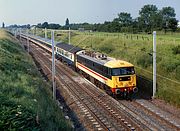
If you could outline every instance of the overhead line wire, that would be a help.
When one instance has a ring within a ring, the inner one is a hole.
[[[180,84],[180,82],[169,78],[158,74],[155,75],[157,76],[167,80],[171,81],[175,83]],[[151,71],[144,69],[138,66],[134,66],[134,67],[142,70],[148,73],[153,74]]]

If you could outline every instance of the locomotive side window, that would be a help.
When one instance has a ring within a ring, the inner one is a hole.
[[[108,74],[108,68],[107,67],[103,67],[103,72],[106,74]]]

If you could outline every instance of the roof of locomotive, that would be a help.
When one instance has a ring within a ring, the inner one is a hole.
[[[77,52],[83,50],[80,48],[69,44],[63,43],[57,43],[56,46],[57,47],[65,50],[71,53],[75,54]]]
[[[103,65],[107,66],[105,67],[113,68],[126,67],[133,67],[134,65],[126,61],[122,60],[112,60]]]
[[[105,60],[101,60],[87,55],[83,54],[77,54],[82,57],[90,60],[99,64],[103,65],[109,61],[112,59],[109,57]]]
[[[84,54],[86,53],[80,53],[82,54],[77,54],[82,57],[90,60],[97,63],[105,66],[110,68],[114,68],[127,67],[133,67],[133,64],[130,63],[126,61],[122,60],[118,60],[114,58],[110,57],[106,57],[106,59],[102,59],[94,57],[92,57],[88,55]]]

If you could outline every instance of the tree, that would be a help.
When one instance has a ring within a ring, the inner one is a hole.
[[[111,31],[112,32],[120,32],[121,30],[120,24],[116,21],[112,21],[114,22],[111,22],[110,26],[111,24],[111,29],[110,27]]]
[[[48,28],[48,22],[44,22],[41,26],[41,28]]]
[[[2,26],[2,28],[5,28],[5,25],[3,21]]]
[[[69,19],[67,17],[65,24],[66,27],[69,27]]]
[[[114,21],[118,21],[122,26],[126,26],[126,27],[131,25],[133,20],[132,19],[131,14],[130,13],[122,12],[118,14],[118,18],[116,19],[114,19]]]
[[[37,26],[37,28],[42,28],[42,27],[41,23],[38,23]]]
[[[160,9],[160,12],[164,20],[169,20],[167,19],[174,18],[176,16],[174,8],[170,7],[163,7],[161,11]]]
[[[158,19],[156,19],[158,16],[158,10],[156,6],[154,5],[145,5],[139,12],[140,17],[138,19],[139,23],[143,24],[142,25],[142,29],[145,29],[146,32],[152,31],[152,29],[153,29],[155,25],[153,24],[157,22],[156,20]]]
[[[175,16],[176,16],[174,8],[170,7],[163,7],[161,11],[160,9],[160,14],[162,19],[161,28],[164,29],[165,33],[166,33],[167,28],[170,27],[175,28],[173,27],[172,27],[172,23],[174,26],[176,19],[175,21]],[[169,25],[170,23],[169,22],[171,21],[171,25]]]
[[[48,28],[51,29],[59,29],[61,27],[59,26],[61,25],[52,23],[48,25]]]
[[[170,18],[168,22],[168,26],[174,33],[177,29],[178,21],[174,18]]]
[[[116,18],[115,17],[113,21],[106,21],[103,23],[90,24],[88,23],[75,23],[71,24],[69,23],[69,19],[67,18],[65,22],[65,25],[60,28],[63,29],[68,29],[69,26],[71,26],[71,29],[75,29],[76,30],[80,28],[84,28],[86,30],[100,31],[109,32],[127,32],[136,33],[144,31],[149,33],[155,30],[159,31],[163,29],[168,30],[166,29],[174,31],[177,29],[177,21],[175,18],[175,12],[174,8],[170,7],[164,7],[160,10],[155,6],[157,5],[145,5],[140,9],[139,13],[139,17],[138,17],[134,19],[132,18],[130,13],[124,12],[120,12]],[[48,25],[51,26],[53,25]]]

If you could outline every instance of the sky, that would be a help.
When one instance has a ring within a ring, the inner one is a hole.
[[[151,4],[155,5],[159,8],[157,9],[162,9],[162,7],[165,7],[170,6],[174,8],[176,13],[176,17],[180,22],[180,0],[0,0],[0,27],[2,22],[3,22],[7,25],[16,24],[20,25],[25,24],[31,24],[31,25],[45,22],[46,21],[49,23],[57,23],[64,26],[66,18],[69,18],[71,24],[72,23],[82,23],[86,22],[91,23],[102,23],[105,21],[111,21],[116,17],[118,13],[122,12],[126,12],[130,13],[133,18],[135,18],[139,16],[139,11],[143,6],[147,4]]]

